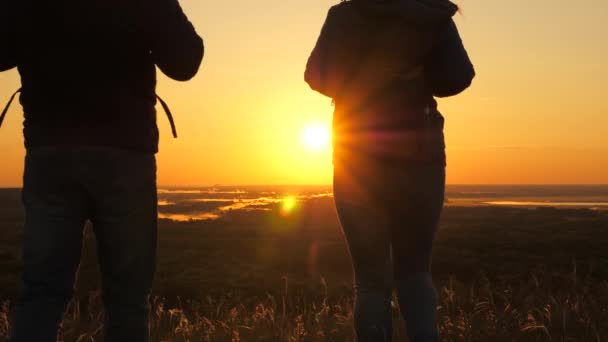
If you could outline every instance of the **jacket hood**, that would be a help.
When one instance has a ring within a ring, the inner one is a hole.
[[[419,26],[435,26],[449,21],[457,12],[458,8],[455,4],[448,0],[351,0],[352,3],[355,4],[368,13],[380,16],[394,17],[396,16],[401,17],[404,21]]]

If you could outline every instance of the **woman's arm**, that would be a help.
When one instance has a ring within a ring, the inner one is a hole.
[[[464,91],[470,86],[475,75],[474,67],[465,48],[455,23],[452,19],[447,26],[440,31],[437,42],[429,60],[425,68],[430,81],[431,86],[434,96],[441,97],[447,97],[456,95]]]
[[[327,18],[322,28],[320,35],[307,63],[304,77],[306,81],[312,89],[324,95],[331,97],[335,95],[328,89],[326,80],[327,80],[326,68],[327,58],[331,42],[330,39],[330,33],[333,29],[332,26],[334,14],[334,8],[331,8],[328,13]]]

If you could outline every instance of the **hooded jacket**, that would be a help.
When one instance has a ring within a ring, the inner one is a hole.
[[[83,145],[106,146],[156,153],[158,149],[158,130],[156,124],[156,67],[172,79],[186,81],[196,75],[204,54],[203,42],[183,12],[177,0],[61,0],[57,1],[23,0],[18,1],[0,0],[0,72],[18,67],[22,82],[21,103],[25,111],[24,129],[26,148],[53,145]]]
[[[437,103],[434,98],[455,95],[469,87],[475,72],[452,18],[459,8],[447,0],[351,0],[344,1],[330,9],[320,35],[307,63],[305,79],[312,89],[334,99],[336,108],[334,115],[334,157],[343,158],[347,154],[371,154],[377,157],[392,159],[439,162],[445,164],[443,133],[443,118],[437,110]]]
[[[422,93],[425,86],[429,87],[427,95],[443,97],[458,94],[469,86],[475,73],[452,18],[459,8],[448,0],[351,0],[344,1],[330,9],[320,36],[307,64],[305,79],[314,90],[340,101],[340,97],[361,98],[371,95],[390,84],[401,81],[411,81],[419,77],[420,81],[417,92]]]

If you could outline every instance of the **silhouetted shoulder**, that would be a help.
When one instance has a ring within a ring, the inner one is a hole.
[[[338,4],[331,7],[328,12],[328,21],[331,17],[331,19],[335,19],[338,17],[342,17],[342,18],[346,15],[354,13],[358,10],[357,5],[357,4],[351,1],[343,1]]]
[[[331,13],[332,11],[335,12],[343,10],[346,8],[352,8],[354,5],[355,4],[351,1],[344,1],[331,7],[329,11]]]

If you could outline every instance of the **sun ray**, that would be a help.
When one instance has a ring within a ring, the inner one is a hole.
[[[302,143],[306,150],[313,152],[319,152],[326,151],[330,148],[331,136],[330,131],[325,125],[314,123],[316,124],[310,124],[305,127],[302,133]]]

